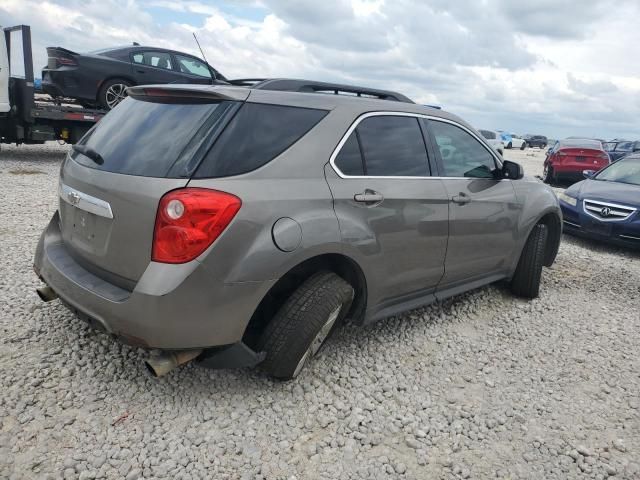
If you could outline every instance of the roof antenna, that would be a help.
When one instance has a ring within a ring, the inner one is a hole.
[[[195,32],[192,32],[194,38],[197,44],[203,58],[208,67],[209,66],[208,62],[196,36]],[[215,75],[212,71],[211,74],[211,85],[215,85],[215,81],[214,83],[215,77],[214,79]]]

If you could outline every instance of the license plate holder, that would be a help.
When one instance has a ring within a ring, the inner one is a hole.
[[[610,236],[612,231],[612,225],[604,222],[599,222],[595,220],[589,220],[585,226],[585,230],[590,233],[602,236]]]
[[[93,243],[95,239],[97,215],[76,207],[72,207],[73,211],[73,228],[74,236],[81,238],[84,242]]]

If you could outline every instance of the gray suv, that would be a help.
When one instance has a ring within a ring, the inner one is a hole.
[[[260,365],[271,376],[286,379],[296,376],[337,325],[347,319],[362,325],[504,279],[515,294],[529,298],[538,296],[542,265],[551,266],[557,254],[561,235],[561,213],[554,192],[535,178],[524,178],[520,165],[503,160],[472,127],[451,113],[415,104],[402,95],[383,91],[291,80],[271,80],[245,86],[200,86],[168,85],[130,88],[128,97],[76,144],[62,165],[59,184],[60,206],[41,236],[35,256],[35,273],[47,284],[37,291],[46,302],[58,298],[84,320],[130,344],[154,349],[147,366],[158,376],[191,359],[212,368]]]

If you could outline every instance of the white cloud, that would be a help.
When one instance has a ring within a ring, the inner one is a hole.
[[[45,46],[59,45],[79,52],[137,41],[141,43],[199,53],[191,35],[195,30],[209,62],[228,77],[305,77],[399,90],[420,102],[441,104],[480,127],[505,129],[523,133],[542,133],[551,136],[584,135],[640,137],[637,120],[640,116],[640,66],[631,55],[630,47],[640,43],[640,33],[629,20],[640,13],[637,2],[604,0],[581,3],[579,8],[570,0],[524,0],[518,3],[505,0],[296,0],[242,0],[231,3],[197,1],[137,0],[67,1],[3,0],[0,4],[0,17],[4,23],[26,23],[32,26],[36,70],[46,63]],[[243,15],[243,7],[247,12],[261,9],[265,15]]]

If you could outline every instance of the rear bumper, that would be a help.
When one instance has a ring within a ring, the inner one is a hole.
[[[576,180],[584,180],[583,171],[586,170],[600,170],[604,166],[587,162],[564,162],[566,163],[555,164],[551,164],[554,173],[558,178]]]
[[[60,232],[57,212],[43,233],[37,248],[34,263],[34,268],[39,277],[56,292],[62,301],[81,318],[120,338],[126,343],[150,348],[171,349],[205,348],[232,344],[241,341],[247,324],[259,303],[275,281],[233,283],[228,285],[219,280],[201,264],[181,265],[167,265],[150,263],[148,269],[153,275],[144,275],[132,291],[125,290],[94,275],[77,263],[64,246]]]
[[[87,83],[88,79],[78,73],[75,67],[65,69],[55,70],[44,69],[42,72],[42,90],[46,93],[53,97],[65,97],[76,98],[86,100],[96,100],[96,91],[95,82],[91,82],[91,88]]]

